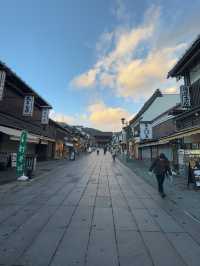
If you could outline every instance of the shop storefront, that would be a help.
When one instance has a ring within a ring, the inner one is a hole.
[[[54,155],[55,159],[59,159],[63,158],[64,152],[64,143],[62,141],[58,140],[57,140],[55,144],[55,157]]]

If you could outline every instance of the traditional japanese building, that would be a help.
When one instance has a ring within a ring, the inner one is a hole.
[[[183,85],[180,86],[181,110],[174,109],[174,114],[176,114],[176,126],[177,132],[169,138],[176,142],[179,155],[179,165],[182,165],[187,162],[190,157],[200,157],[200,35],[197,38],[183,55],[173,68],[168,72],[168,77],[173,77],[179,80],[183,78]]]
[[[12,155],[17,153],[20,137],[23,130],[27,130],[27,154],[37,156],[37,160],[44,160],[52,158],[63,157],[64,155],[64,146],[65,140],[63,139],[71,133],[60,126],[55,122],[49,119],[49,110],[53,107],[45,100],[10,69],[0,61],[0,162],[6,162],[11,165]],[[62,150],[60,146],[58,153],[58,142],[61,143]]]
[[[161,137],[161,132],[158,132],[158,126],[156,127],[156,118],[162,114],[167,114],[168,111],[179,103],[179,94],[165,94],[161,92],[158,88],[149,99],[145,103],[140,110],[133,119],[128,123],[131,128],[133,133],[132,138],[128,140],[129,146],[129,154],[133,159],[154,158],[158,155],[159,152],[156,146],[151,146],[150,142],[156,141],[157,139]],[[165,126],[163,123],[162,127],[165,128],[165,133],[170,122],[167,116],[165,119]],[[157,125],[164,122],[163,118],[159,121],[157,121]],[[157,136],[154,135],[157,130]]]

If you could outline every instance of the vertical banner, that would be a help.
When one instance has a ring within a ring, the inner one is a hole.
[[[180,94],[181,106],[185,108],[189,108],[191,107],[190,96],[189,86],[181,85],[180,88]]]
[[[22,131],[20,139],[19,150],[18,148],[17,158],[16,169],[16,173],[18,177],[23,175],[24,174],[25,166],[25,158],[27,142],[27,133],[26,131]]]
[[[4,99],[3,98],[4,90],[6,75],[6,72],[4,71],[0,71],[0,100]]]
[[[23,115],[26,116],[32,116],[34,107],[34,96],[28,95],[26,96],[25,96],[24,100]]]
[[[41,121],[42,124],[47,125],[49,122],[49,108],[42,108],[42,112]]]

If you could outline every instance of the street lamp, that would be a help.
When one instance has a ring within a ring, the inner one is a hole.
[[[128,127],[129,127],[128,123],[125,118],[121,118],[122,126],[122,139],[123,137],[123,128],[125,133],[126,148],[126,160],[128,163],[129,157],[129,152],[128,137],[128,133],[129,129]]]

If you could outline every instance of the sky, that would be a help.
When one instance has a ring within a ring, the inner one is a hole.
[[[200,32],[199,28],[200,22],[199,12],[200,8],[200,0],[188,1],[184,0],[55,0],[0,0],[0,60],[4,62],[37,92],[53,106],[51,117],[57,121],[97,128],[106,131],[120,131],[122,116],[128,120],[134,116],[148,98],[158,88],[164,93],[179,93],[179,84],[173,79],[167,79],[167,73],[173,66]]]

